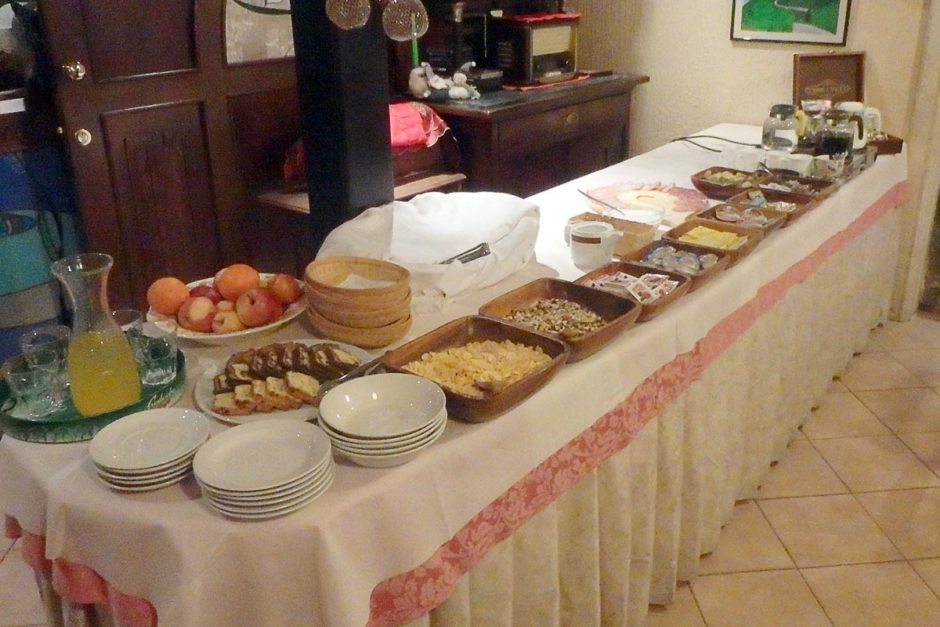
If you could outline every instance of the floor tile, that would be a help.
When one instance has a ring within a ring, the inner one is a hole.
[[[926,560],[915,560],[910,563],[915,570],[924,580],[934,593],[940,596],[940,559],[930,559]]]
[[[916,456],[936,473],[940,476],[940,433],[923,433],[921,434],[899,434],[899,438],[909,447],[913,450]]]
[[[782,459],[772,468],[761,484],[757,497],[761,499],[769,498],[837,494],[846,494],[849,490],[832,470],[810,442],[804,441],[792,441]]]
[[[940,348],[924,349],[912,350],[892,351],[892,356],[916,376],[927,384],[932,386],[936,386],[940,385]]]
[[[676,592],[674,601],[668,606],[650,606],[647,618],[647,627],[705,627],[705,623],[702,618],[690,588],[688,584],[680,584]]]
[[[923,387],[924,383],[893,358],[890,353],[865,353],[852,358],[841,378],[842,382],[852,391],[863,390],[915,387]]]
[[[824,626],[830,625],[823,611],[797,570],[785,570],[703,576],[698,577],[692,583],[692,589],[706,623],[711,626],[747,626],[751,625],[791,627],[797,625],[801,627]]]
[[[915,559],[940,557],[940,488],[930,489],[908,490],[860,494],[856,495],[862,505],[907,559]]]
[[[923,582],[911,566],[905,562],[843,566],[802,570],[803,575],[834,624],[839,627],[853,627],[863,625],[873,625],[923,627],[936,624],[940,615],[940,602]]]
[[[722,529],[719,542],[715,551],[701,560],[699,574],[707,574],[794,568],[794,564],[760,510],[752,500],[736,505],[731,521]]]
[[[812,412],[809,419],[803,426],[803,432],[810,440],[828,438],[879,435],[887,435],[892,432],[883,424],[877,418],[856,396],[849,392],[827,394],[824,398],[819,408]]]
[[[940,394],[929,388],[900,389],[856,392],[858,397],[884,424],[897,433],[909,433],[940,432]]]
[[[852,495],[836,495],[758,501],[759,505],[796,564],[803,567],[883,561],[901,559],[901,555]]]
[[[851,491],[856,492],[940,486],[940,479],[909,450],[897,437],[891,436],[852,438],[817,440],[813,444]]]
[[[889,322],[874,331],[871,337],[878,345],[890,351],[912,349],[940,348],[940,324],[935,320],[923,314],[918,314],[909,321],[902,323]]]
[[[833,394],[831,393],[847,392],[848,388],[842,383],[840,379],[833,379],[829,384],[827,389],[827,393]]]
[[[45,612],[33,576],[33,571],[23,560],[18,548],[14,548],[0,564],[0,625],[32,625],[45,624]]]

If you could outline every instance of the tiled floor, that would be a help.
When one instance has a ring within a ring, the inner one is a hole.
[[[802,429],[803,437],[792,442],[784,458],[769,471],[756,499],[738,503],[714,553],[702,559],[700,576],[690,584],[681,585],[676,602],[668,607],[651,607],[649,626],[810,626],[940,626],[940,319],[923,314],[906,324],[890,323],[872,333],[872,342],[831,385],[827,396]]]
[[[785,457],[768,472],[757,499],[739,503],[716,551],[702,560],[700,577],[679,589],[676,601],[667,608],[651,608],[649,626],[796,626],[832,625],[851,627],[874,625],[924,627],[940,625],[940,320],[921,315],[906,324],[891,323],[873,332],[871,345],[853,360],[802,430],[805,437],[792,442]],[[0,626],[43,625],[43,613],[30,570],[24,566],[16,545],[0,539]]]

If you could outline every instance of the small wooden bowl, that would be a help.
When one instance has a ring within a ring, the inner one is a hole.
[[[345,326],[361,328],[374,328],[386,326],[409,316],[411,303],[411,292],[406,293],[406,297],[396,302],[390,302],[383,300],[358,306],[338,305],[320,292],[308,287],[307,296],[308,305],[329,321]]]
[[[378,348],[386,346],[403,337],[411,329],[412,319],[411,315],[384,326],[372,328],[362,328],[338,324],[325,318],[313,308],[309,307],[305,310],[308,317],[315,330],[327,338],[336,340],[364,348]]]
[[[779,174],[770,177],[761,183],[761,187],[762,191],[766,191],[764,186],[768,183],[780,183],[785,184],[795,182],[806,186],[812,189],[812,193],[797,192],[793,191],[787,192],[796,195],[806,197],[820,201],[826,198],[836,191],[839,186],[835,183],[826,179],[811,177],[805,177],[789,174]],[[780,190],[770,190],[773,191],[782,191]]]
[[[757,185],[761,180],[766,179],[768,175],[758,172],[750,172],[723,167],[715,167],[708,168],[690,176],[691,181],[694,187],[710,198],[718,200],[725,200],[744,191],[753,189],[757,189]],[[755,180],[755,184],[750,186],[738,185],[723,185],[708,181],[706,176],[724,172],[751,176]]]
[[[461,394],[443,385],[449,414],[464,421],[477,423],[491,420],[524,400],[549,381],[569,357],[569,349],[563,342],[495,319],[481,316],[468,316],[450,322],[391,351],[382,357],[382,364],[386,369],[397,372],[407,372],[403,367],[428,352],[463,346],[474,341],[492,340],[497,341],[509,340],[516,343],[541,348],[551,359],[550,364],[499,390],[477,397]]]
[[[754,249],[763,237],[763,232],[758,229],[744,228],[727,223],[715,222],[693,218],[677,226],[663,234],[662,241],[689,243],[679,240],[681,236],[695,228],[701,226],[715,230],[730,232],[747,237],[747,240],[734,250],[729,250],[705,246],[701,244],[694,244],[711,252],[725,252],[730,256],[729,268]]]
[[[575,281],[578,285],[585,285],[590,281],[598,279],[605,276],[614,275],[621,272],[638,277],[651,273],[667,275],[671,279],[679,283],[672,291],[650,303],[641,303],[628,294],[621,296],[611,293],[611,295],[630,300],[636,303],[643,309],[636,321],[641,322],[653,319],[672,303],[686,293],[691,288],[692,281],[689,276],[679,273],[658,269],[654,269],[647,266],[626,262],[613,262],[607,265],[587,273]],[[593,288],[603,292],[601,288]]]
[[[797,206],[795,210],[791,212],[781,212],[786,214],[788,224],[792,222],[819,204],[818,200],[807,196],[774,190],[762,189],[760,191],[764,196],[768,202],[787,202],[796,204]],[[748,204],[749,199],[748,192],[754,190],[748,190],[727,200],[727,204],[732,204],[746,206],[754,206]]]
[[[339,306],[351,306],[356,307],[378,302],[400,302],[410,290],[410,274],[406,268],[384,261],[358,257],[332,257],[313,261],[305,268],[304,281],[307,286]],[[369,280],[389,282],[387,285],[359,289],[339,286],[352,274]]]
[[[676,273],[687,276],[691,279],[690,292],[698,289],[710,281],[729,265],[731,259],[727,252],[709,249],[682,242],[668,242],[656,241],[623,259],[623,261],[629,261],[653,271],[670,272],[651,264],[644,263],[642,259],[651,251],[661,246],[671,246],[678,250],[693,252],[698,255],[713,254],[718,257],[718,261],[707,269],[695,274]]]
[[[542,278],[531,282],[494,299],[480,307],[479,311],[481,315],[498,318],[504,322],[559,339],[568,345],[570,352],[567,362],[574,362],[584,358],[598,351],[613,337],[633,325],[641,313],[640,304],[630,300],[625,300],[611,293],[566,281],[550,278]],[[571,301],[593,311],[606,321],[605,325],[595,331],[573,338],[568,339],[557,333],[537,331],[521,323],[517,323],[506,319],[514,310],[531,306],[539,300],[551,298]]]
[[[753,211],[762,215],[767,219],[766,223],[762,225],[746,226],[746,228],[753,228],[760,229],[766,235],[787,224],[787,213],[770,209],[766,209],[752,208]],[[697,213],[687,218],[687,220],[697,218],[705,220],[718,222],[724,224],[731,224],[740,225],[740,223],[722,219],[718,217],[717,212],[724,207],[730,207],[740,210],[747,208],[745,206],[728,203],[723,203]]]

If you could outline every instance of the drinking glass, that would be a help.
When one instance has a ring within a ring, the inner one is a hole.
[[[143,316],[140,311],[133,309],[119,309],[111,312],[112,318],[115,322],[125,334],[131,331],[140,331],[143,321]]]
[[[48,325],[27,332],[20,336],[19,341],[22,354],[30,368],[38,368],[43,367],[52,369],[58,379],[55,386],[55,390],[65,390],[68,385],[67,358],[70,338],[70,328],[65,325]]]
[[[141,383],[145,385],[163,385],[173,380],[177,371],[177,325],[171,321],[161,321],[159,325],[151,322],[143,322],[139,330],[131,330],[128,334],[138,365]]]
[[[8,358],[4,363],[2,369],[3,375],[9,386],[16,403],[11,413],[16,417],[27,418],[39,418],[49,415],[63,407],[66,401],[65,378],[59,375],[58,368],[65,369],[63,360],[59,360],[62,364],[54,362],[31,366],[23,355]]]

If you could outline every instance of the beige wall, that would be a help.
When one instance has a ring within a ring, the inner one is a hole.
[[[798,44],[753,43],[730,40],[732,0],[578,0],[570,4],[584,14],[581,30],[581,66],[587,68],[610,68],[650,75],[651,81],[635,90],[631,146],[633,154],[644,152],[675,138],[721,122],[761,124],[772,104],[792,100],[792,54],[825,52],[826,46]],[[852,0],[847,46],[835,50],[866,51],[866,103],[881,108],[886,130],[897,135],[906,135],[917,39],[925,6],[930,0]]]

